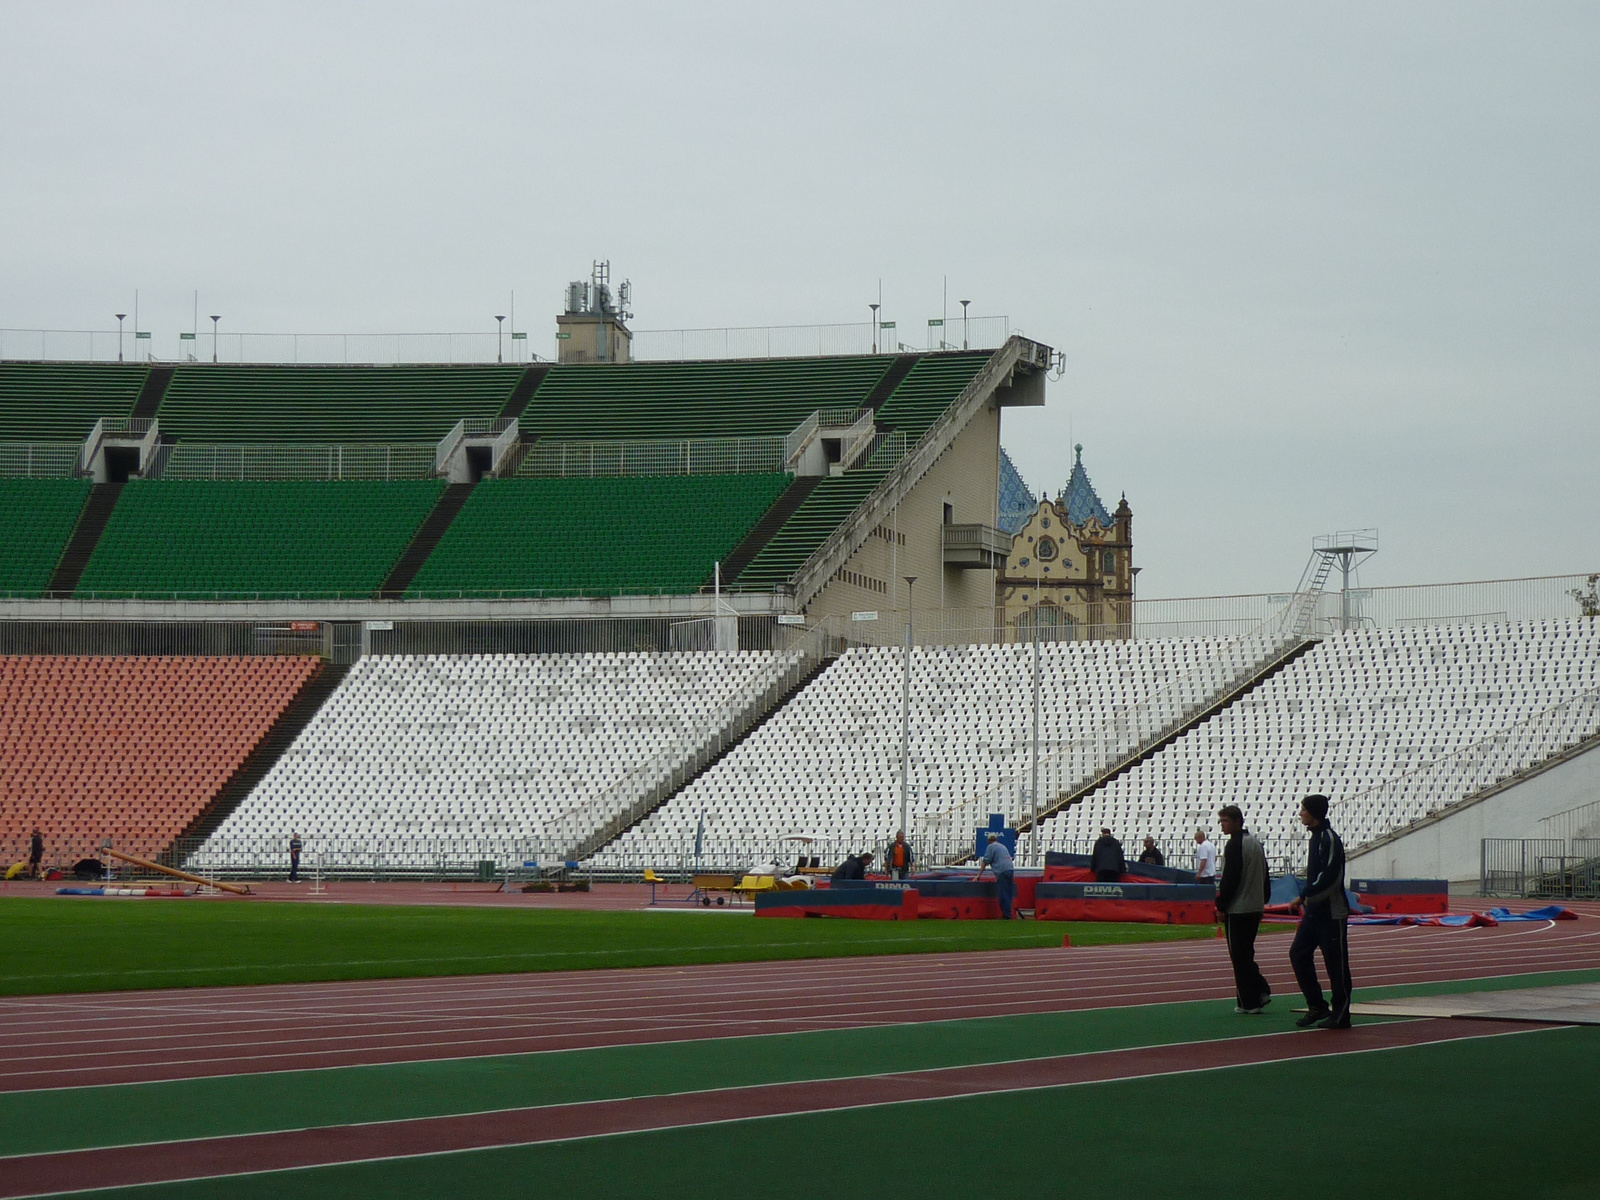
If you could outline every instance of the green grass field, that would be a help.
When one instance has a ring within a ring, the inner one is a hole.
[[[756,919],[745,915],[675,911],[608,912],[430,906],[358,906],[259,901],[130,901],[54,898],[8,898],[0,901],[0,995],[449,975],[1058,946],[1069,933],[1075,946],[1210,937],[1212,926],[955,921],[885,922]]]

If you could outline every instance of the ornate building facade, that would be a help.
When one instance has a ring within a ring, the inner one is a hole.
[[[1035,623],[1044,639],[1131,637],[1135,569],[1133,564],[1132,513],[1124,494],[1115,511],[1108,513],[1083,468],[1081,443],[1075,447],[1075,461],[1065,488],[1056,497],[1042,496],[1030,510],[1013,505],[1014,541],[1011,554],[996,579],[996,602],[1012,638],[1031,641]],[[1007,457],[1002,466],[1002,476],[1016,474]]]

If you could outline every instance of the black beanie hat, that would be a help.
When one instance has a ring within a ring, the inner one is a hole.
[[[1329,806],[1329,800],[1327,796],[1320,794],[1313,794],[1305,797],[1302,803],[1304,808],[1320,821],[1326,819]]]

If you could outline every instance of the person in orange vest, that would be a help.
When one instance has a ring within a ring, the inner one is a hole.
[[[886,855],[886,865],[890,870],[893,878],[904,880],[907,876],[914,860],[913,854],[905,839],[904,830],[898,832]]]

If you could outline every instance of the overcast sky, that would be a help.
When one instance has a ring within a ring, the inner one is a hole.
[[[1067,352],[1069,366],[1043,410],[1008,411],[1003,440],[1035,490],[1064,482],[1075,439],[1106,503],[1129,495],[1144,597],[1283,590],[1295,584],[1315,533],[1376,525],[1384,548],[1362,573],[1367,585],[1600,571],[1600,4],[1539,3],[885,5],[507,4],[85,4],[0,2],[0,328],[112,328],[139,288],[142,326],[170,334],[190,325],[193,291],[234,330],[361,332],[488,329],[516,291],[518,323],[547,354],[563,285],[602,256],[634,284],[638,329],[863,320],[882,280],[885,315],[919,332],[950,293]]]

